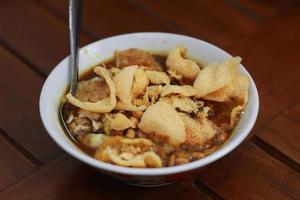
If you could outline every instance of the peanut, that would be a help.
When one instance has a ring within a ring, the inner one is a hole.
[[[175,162],[175,154],[172,154],[169,159],[168,164],[168,166],[173,166]]]
[[[130,127],[127,131],[126,136],[127,138],[131,138],[131,139],[135,138],[135,131],[132,129]]]
[[[185,158],[176,158],[175,161],[174,165],[175,164],[176,165],[180,165],[185,164],[190,162]]]

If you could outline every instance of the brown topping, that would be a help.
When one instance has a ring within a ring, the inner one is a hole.
[[[117,67],[122,68],[132,65],[138,65],[147,67],[147,69],[158,71],[162,71],[162,68],[150,53],[147,52],[139,49],[132,48],[127,50],[118,52],[116,56],[117,61],[118,65]]]
[[[79,82],[77,91],[75,97],[81,101],[86,102],[96,102],[98,101],[106,98],[109,97],[110,92],[109,88],[104,79],[97,77],[86,81],[83,81]]]

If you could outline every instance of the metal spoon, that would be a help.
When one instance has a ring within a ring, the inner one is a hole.
[[[69,0],[69,24],[70,50],[69,69],[69,73],[70,87],[69,92],[73,95],[75,95],[77,90],[78,82],[78,66],[79,36],[80,23],[81,11],[81,0]],[[63,108],[64,110],[65,103],[63,103],[60,107],[60,116],[61,122],[71,140],[75,141],[76,143],[76,140],[70,130],[69,130],[67,125],[64,119],[63,112]]]

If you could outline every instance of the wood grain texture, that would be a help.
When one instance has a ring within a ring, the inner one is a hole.
[[[257,21],[245,15],[224,1],[212,1],[204,0],[206,1],[191,0],[187,1],[175,0],[157,1],[159,0],[141,0],[143,1],[134,0],[135,3],[142,5],[151,12],[156,14],[170,22],[174,22],[185,30],[189,34],[223,47],[234,42],[241,37],[250,34],[260,26]]]
[[[295,103],[295,104],[291,106],[282,113],[288,118],[294,121],[299,123],[300,109],[300,102],[299,102]]]
[[[57,156],[62,151],[54,143],[47,134],[43,127],[39,116],[38,103],[40,91],[43,83],[43,79],[24,64],[0,46],[0,85],[1,91],[0,106],[1,114],[0,127],[14,140],[22,146],[29,152],[33,154],[36,158],[43,162],[45,162]]]
[[[68,24],[58,19],[42,7],[31,1],[3,0],[0,7],[0,40],[15,51],[22,55],[25,59],[45,75],[49,73],[52,68],[63,58],[69,54]],[[82,35],[81,37],[82,45],[92,41]]]
[[[206,200],[211,198],[196,189],[189,183],[178,183],[163,187],[155,188],[138,188],[130,186],[102,175],[97,171],[79,162],[68,156],[63,156],[49,164],[39,171],[27,177],[17,184],[0,194],[0,200],[6,200],[11,199],[15,200],[44,199],[71,199],[75,200],[88,199],[131,199],[129,200],[138,199],[152,200],[157,199],[201,199]]]
[[[260,17],[262,17],[262,21],[272,17],[281,12],[285,12],[285,11],[293,6],[299,2],[296,0],[277,1],[271,0],[250,0],[252,1],[246,0],[229,0],[232,4],[236,4],[236,6],[238,6],[242,9],[246,9]]]
[[[298,81],[300,76],[300,68],[298,67],[300,54],[300,40],[297,38],[300,33],[300,26],[298,26],[300,18],[300,11],[299,7],[296,7],[292,10],[279,16],[252,36],[233,45],[226,49],[233,55],[239,55],[243,58],[242,62],[254,79],[258,88],[260,99],[260,108],[259,117],[255,127],[260,127],[265,124],[293,104],[300,101],[300,93],[298,92],[300,88],[300,82]]]
[[[2,136],[0,131],[0,170],[1,168],[0,175],[0,191],[1,191],[8,186],[13,184],[31,172],[36,168],[35,165],[28,160],[21,154]]]
[[[83,11],[82,26],[83,30],[96,37],[97,38],[101,38],[123,33],[136,32],[154,31],[175,32],[180,32],[180,30],[171,24],[164,23],[164,20],[157,16],[150,13],[145,10],[141,10],[137,5],[130,2],[131,1],[117,0],[104,1],[92,0],[87,1],[83,1]],[[48,7],[66,20],[67,20],[67,15],[68,1],[54,0],[38,0],[44,3]]]
[[[228,156],[213,164],[201,173],[199,178],[212,189],[225,199],[237,199],[254,200],[274,198],[280,200],[297,199],[300,195],[300,174],[294,171],[270,156],[254,145],[252,144],[245,144],[236,150]]]
[[[269,124],[266,129],[262,130],[258,135],[261,139],[267,142],[274,147],[292,159],[300,165],[300,147],[299,143],[300,139],[300,118],[299,120],[300,112],[300,104],[296,104],[287,110],[283,114],[279,116],[271,122]]]
[[[232,0],[221,1],[195,0],[184,1],[174,0],[118,0],[104,1],[90,0],[84,1],[82,45],[96,39],[127,32],[154,31],[163,31],[187,34],[204,39],[223,47],[231,53],[243,57],[243,63],[256,81],[260,96],[260,115],[254,132],[256,136],[243,144],[229,155],[210,165],[199,173],[196,184],[188,180],[164,187],[147,189],[132,187],[103,175],[62,152],[47,135],[42,126],[38,113],[38,98],[44,78],[58,61],[68,54],[67,1],[55,0],[32,0],[28,1],[2,0],[0,10],[0,85],[1,92],[0,105],[1,112],[0,128],[6,132],[0,136],[0,199],[31,199],[168,199],[285,199],[299,199],[300,193],[299,155],[300,75],[299,61],[300,53],[300,3],[296,0],[275,1],[271,0],[258,1]],[[38,169],[31,161],[38,164]]]

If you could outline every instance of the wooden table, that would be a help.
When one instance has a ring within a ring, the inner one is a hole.
[[[41,123],[38,108],[39,93],[46,77],[56,64],[68,54],[68,35],[67,12],[68,0],[0,0],[0,86],[1,90],[0,107],[1,113],[0,128],[0,199],[22,200],[27,199],[239,199],[300,199],[300,43],[300,2],[295,0],[278,1],[274,0],[253,1],[243,0],[212,1],[202,0],[88,0],[84,0],[83,28],[81,38],[81,45],[109,36],[128,32],[155,31],[171,32],[194,36],[211,42],[223,48],[232,54],[241,56],[245,65],[256,81],[259,91],[261,104],[259,117],[251,136],[233,152],[196,175],[194,179],[185,181],[164,187],[147,189],[132,187],[106,177],[63,152],[47,135]]]

